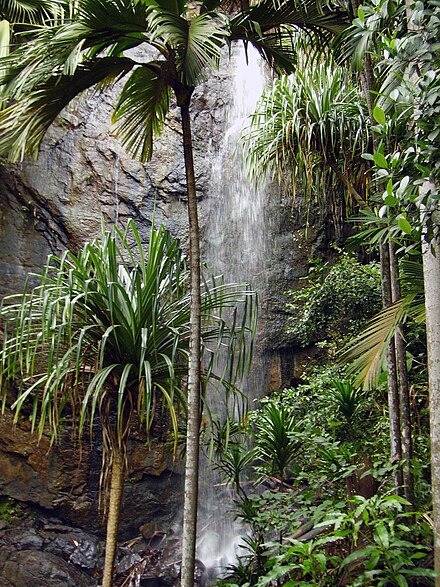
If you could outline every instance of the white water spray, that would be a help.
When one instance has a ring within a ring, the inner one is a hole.
[[[212,158],[212,183],[210,187],[210,212],[205,230],[205,257],[211,270],[216,274],[222,274],[227,282],[248,282],[262,300],[266,284],[265,266],[268,256],[265,201],[267,196],[266,184],[255,186],[250,183],[247,174],[240,139],[241,132],[249,122],[249,116],[255,109],[258,100],[263,92],[266,81],[262,63],[256,51],[249,45],[247,55],[241,46],[235,49],[232,56],[234,75],[229,103],[226,114],[226,128],[223,143],[218,153]],[[216,480],[206,471],[207,487],[202,493],[202,523],[199,534],[198,558],[217,574],[237,560],[244,531],[234,520],[231,512],[232,500],[227,503],[221,503],[222,497],[213,485]],[[240,386],[250,400],[263,395],[264,378],[259,366]]]

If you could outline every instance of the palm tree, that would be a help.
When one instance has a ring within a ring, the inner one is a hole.
[[[191,131],[190,105],[194,87],[206,78],[208,70],[218,66],[224,48],[234,41],[242,40],[253,45],[268,64],[280,72],[293,70],[295,61],[295,29],[305,29],[326,39],[341,31],[346,21],[339,11],[320,7],[315,0],[300,2],[289,0],[261,0],[253,5],[243,1],[239,10],[218,0],[203,0],[195,3],[184,0],[48,0],[47,4],[62,9],[74,5],[74,12],[60,24],[48,21],[47,26],[35,29],[30,40],[18,46],[2,64],[0,74],[1,95],[10,103],[0,114],[0,154],[7,154],[11,160],[18,160],[27,152],[36,157],[45,132],[58,114],[73,98],[86,89],[98,85],[102,87],[129,75],[121,91],[113,116],[118,136],[131,154],[144,162],[152,156],[153,136],[161,131],[173,94],[181,115],[188,201],[191,283],[191,335],[189,371],[187,440],[182,570],[182,586],[192,587],[194,573],[198,478],[200,378],[200,260],[199,229]],[[150,52],[135,58],[130,50],[140,45],[149,48]]]
[[[68,251],[60,258],[52,256],[45,267],[37,285],[23,294],[6,298],[2,310],[5,327],[0,369],[1,392],[5,406],[9,381],[19,384],[12,406],[16,421],[26,409],[31,409],[32,426],[40,435],[49,431],[54,441],[59,433],[61,418],[69,414],[80,436],[98,412],[102,426],[103,456],[102,470],[108,489],[106,550],[103,587],[111,586],[126,463],[126,445],[129,432],[136,419],[149,434],[153,421],[164,412],[168,415],[177,447],[178,410],[187,408],[183,384],[187,369],[190,334],[189,324],[190,300],[188,293],[189,276],[178,243],[162,228],[152,229],[146,255],[135,225],[130,222],[126,230],[103,233],[102,239],[87,243],[77,255]],[[252,292],[232,284],[227,285],[216,280],[203,288],[201,299],[203,347],[209,356],[207,373],[212,373],[215,350],[221,341],[229,347],[229,356],[235,353],[236,372],[240,373],[249,357],[240,342],[253,321]],[[243,332],[228,326],[221,317],[221,309],[239,304],[244,308]]]

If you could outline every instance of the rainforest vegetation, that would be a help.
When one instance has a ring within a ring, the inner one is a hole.
[[[194,583],[199,447],[202,443],[218,471],[235,492],[234,516],[243,523],[243,549],[236,563],[227,569],[219,585],[386,586],[440,585],[440,244],[439,225],[440,11],[437,0],[322,3],[263,0],[255,3],[186,2],[161,0],[0,1],[2,62],[0,70],[0,155],[17,162],[27,152],[35,156],[45,132],[62,109],[82,90],[127,76],[113,115],[119,137],[133,157],[148,161],[173,99],[180,111],[188,197],[190,256],[185,262],[178,243],[161,227],[153,228],[146,248],[132,222],[123,230],[113,228],[78,252],[50,258],[37,284],[2,305],[3,332],[0,371],[4,409],[10,405],[18,417],[29,417],[37,434],[57,436],[66,409],[79,436],[96,415],[101,419],[104,446],[103,481],[108,484],[107,549],[102,587],[111,587],[123,485],[126,471],[126,439],[135,418],[149,431],[158,405],[164,408],[177,450],[180,426],[187,423],[185,509],[182,560],[182,586]],[[194,89],[217,67],[232,42],[252,44],[274,72],[274,80],[264,93],[241,138],[250,176],[257,182],[266,173],[295,199],[301,192],[310,209],[324,210],[338,240],[327,260],[312,258],[302,288],[286,293],[285,328],[297,350],[308,349],[313,358],[303,365],[291,387],[267,396],[240,418],[215,422],[206,417],[200,434],[204,381],[211,378],[232,396],[250,358],[248,338],[255,329],[255,298],[248,285],[226,284],[201,274],[196,188],[192,149],[190,108]],[[158,53],[138,63],[129,51],[144,43]],[[216,372],[216,351],[225,344],[231,368]],[[232,309],[232,322],[223,317],[223,308]],[[238,305],[244,318],[236,320]]]

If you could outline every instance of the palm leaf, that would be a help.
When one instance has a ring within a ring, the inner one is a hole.
[[[0,18],[4,19],[12,23],[14,23],[27,20],[28,22],[35,18],[42,7],[46,4],[45,0],[0,0]]]
[[[191,19],[189,24],[186,48],[182,65],[183,73],[182,81],[187,84],[193,86],[206,79],[207,69],[218,68],[222,50],[225,44],[228,35],[227,20],[219,14],[211,13],[205,13]]]
[[[154,71],[147,66],[136,68],[130,76],[122,90],[114,111],[113,120],[116,124],[116,135],[120,137],[124,145],[134,158],[138,157],[141,161],[150,160],[153,150],[153,138],[160,134],[168,111],[170,94],[168,85],[160,74],[160,68]]]
[[[414,299],[410,296],[401,299],[383,310],[372,319],[366,329],[359,335],[352,340],[348,344],[342,351],[338,360],[344,364],[348,363],[347,374],[355,374],[354,385],[363,385],[365,389],[370,389],[376,386],[381,372],[385,363],[386,352],[391,339],[399,327],[408,318],[408,307]]]
[[[37,158],[39,146],[47,130],[60,112],[73,98],[86,89],[94,86],[99,82],[105,82],[114,81],[124,75],[133,67],[134,63],[130,58],[103,58],[90,63],[78,66],[73,76],[69,76],[69,84],[64,83],[68,80],[62,76],[54,76],[45,83],[38,86],[27,95],[5,107],[0,113],[0,154],[8,156],[10,160],[15,161],[23,157],[26,151]]]
[[[277,64],[276,58],[277,54],[281,55],[281,60],[277,65],[288,64],[288,60],[292,55],[292,43],[290,38],[292,34],[286,27],[291,27],[295,31],[306,31],[308,35],[312,35],[314,40],[322,46],[327,45],[331,38],[342,31],[348,25],[346,14],[338,11],[332,11],[311,0],[302,3],[289,1],[275,2],[271,0],[264,0],[246,10],[239,13],[231,20],[231,40],[247,40],[253,43],[263,57],[270,60],[268,64],[272,67]],[[267,32],[272,39],[266,44],[264,38]],[[271,52],[271,44],[277,50]],[[292,67],[288,65],[287,73],[291,71]],[[274,42],[277,34],[279,39]]]

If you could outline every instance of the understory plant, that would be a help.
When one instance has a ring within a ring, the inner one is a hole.
[[[246,551],[228,571],[221,583],[229,585],[276,585],[324,587],[349,586],[401,586],[432,585],[433,572],[431,568],[432,534],[426,501],[418,501],[424,515],[412,509],[407,501],[392,492],[392,475],[397,464],[387,461],[388,425],[384,402],[386,392],[382,389],[367,393],[353,384],[353,380],[343,376],[340,367],[333,365],[316,370],[309,380],[295,389],[285,390],[261,401],[261,407],[250,414],[247,445],[241,441],[243,431],[231,435],[223,453],[218,451],[221,469],[228,479],[234,472],[230,455],[239,452],[240,459],[234,461],[238,468],[246,463],[246,476],[243,466],[234,478],[237,494],[235,515],[248,526],[248,536],[243,540]],[[254,483],[248,483],[254,469]]]
[[[289,311],[288,330],[302,347],[333,337],[339,338],[342,331],[356,333],[369,318],[381,308],[381,300],[379,267],[377,263],[361,264],[355,257],[345,253],[334,263],[324,263],[317,259],[311,265],[305,286],[298,290],[288,292],[287,310]]]
[[[175,450],[177,446],[179,416],[185,416],[190,332],[189,273],[178,242],[162,227],[152,227],[146,249],[134,224],[131,220],[125,230],[104,231],[101,238],[85,244],[77,254],[67,250],[60,258],[51,255],[41,274],[33,277],[38,285],[26,287],[24,293],[4,298],[0,316],[4,326],[0,360],[0,390],[4,411],[9,405],[15,414],[15,423],[22,416],[30,419],[33,430],[40,436],[48,433],[54,442],[61,434],[65,423],[70,421],[79,438],[99,418],[103,447],[102,479],[107,517],[107,528],[104,585],[111,585],[127,459],[126,448],[130,430],[136,427],[143,428],[147,436],[159,420],[173,433]],[[234,368],[228,372],[230,380],[219,377],[226,391],[234,388],[234,373],[239,375],[249,359],[242,344],[253,323],[253,293],[246,287],[215,280],[202,284],[202,337],[206,360],[205,379],[215,378],[215,358],[220,345],[227,348],[228,359],[234,356]],[[241,306],[243,318],[239,328],[229,325],[221,312],[227,308],[233,312],[237,305]]]

